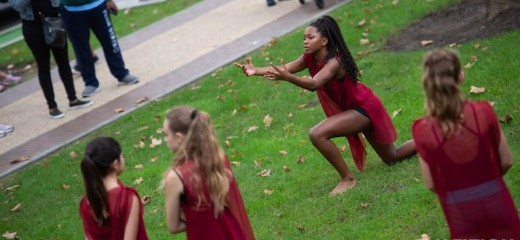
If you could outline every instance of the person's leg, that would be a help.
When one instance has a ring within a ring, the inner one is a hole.
[[[330,117],[326,119],[311,129],[309,135],[312,143],[337,171],[341,178],[339,183],[329,194],[334,195],[340,193],[353,187],[356,183],[354,177],[348,168],[341,154],[334,143],[330,139],[337,137],[347,136],[359,133],[371,127],[371,120],[354,110],[349,110]]]
[[[38,71],[38,79],[48,105],[49,109],[57,108],[57,105],[54,99],[54,94],[52,82],[50,72],[50,48],[45,43],[43,37],[43,32],[41,24],[42,23],[30,21],[24,21],[22,25],[22,32],[25,40],[28,46],[32,53],[37,65]]]
[[[67,44],[64,48],[51,48],[54,58],[58,67],[58,71],[61,79],[65,88],[69,102],[71,102],[77,99],[76,94],[72,73],[69,63],[68,54],[68,48]]]
[[[416,153],[416,149],[414,140],[409,140],[404,143],[396,148],[393,143],[389,144],[381,144],[377,142],[373,129],[368,129],[363,132],[367,140],[375,151],[379,156],[382,160],[382,161],[388,165],[392,165],[406,158],[411,156]]]
[[[95,74],[95,69],[91,53],[89,42],[90,31],[89,26],[88,11],[80,12],[69,12],[63,7],[61,7],[61,16],[70,41],[72,44],[78,63],[81,67],[81,74],[86,86],[99,87],[99,82]]]
[[[125,67],[125,65],[114,29],[109,15],[105,3],[88,12],[92,15],[89,16],[91,20],[90,25],[93,32],[99,41],[102,47],[105,57],[107,63],[109,68],[112,75],[120,81],[128,75],[129,71]]]

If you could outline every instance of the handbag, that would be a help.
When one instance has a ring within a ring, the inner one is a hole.
[[[60,17],[42,17],[42,24],[43,28],[44,40],[47,45],[51,47],[58,48],[65,48],[67,40],[66,32],[63,26],[63,23]]]

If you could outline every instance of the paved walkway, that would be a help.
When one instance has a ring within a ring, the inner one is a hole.
[[[97,75],[100,80],[101,92],[92,97],[94,105],[88,108],[68,111],[66,95],[55,68],[52,70],[56,100],[60,109],[66,114],[65,118],[57,120],[49,119],[43,95],[36,79],[31,79],[12,89],[0,94],[0,122],[15,125],[15,131],[0,139],[0,178],[51,153],[59,148],[136,109],[136,100],[145,96],[152,100],[163,96],[212,72],[222,66],[230,63],[270,41],[274,37],[279,37],[295,29],[324,14],[349,0],[327,0],[325,9],[319,11],[311,0],[304,5],[295,0],[280,1],[276,6],[267,8],[265,0],[205,0],[181,12],[121,39],[120,43],[126,64],[132,73],[140,77],[140,83],[132,86],[118,86],[115,78],[111,76],[103,59],[102,51],[96,51],[102,60],[96,66]],[[75,81],[78,97],[83,89],[83,82],[80,77]],[[29,156],[31,160],[14,163],[10,163],[22,156]],[[114,113],[117,108],[125,108],[125,113]]]

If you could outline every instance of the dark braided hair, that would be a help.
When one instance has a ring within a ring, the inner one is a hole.
[[[348,74],[353,82],[355,83],[361,79],[361,76],[357,66],[345,42],[339,27],[335,19],[328,15],[324,15],[309,24],[309,26],[315,27],[322,37],[324,37],[328,39],[327,49],[328,53],[325,59],[330,59],[337,56],[335,54],[339,54],[338,60],[343,68]]]

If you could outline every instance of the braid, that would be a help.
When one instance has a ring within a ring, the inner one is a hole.
[[[321,35],[329,40],[327,46],[328,56],[327,54],[327,59],[331,59],[339,55],[337,58],[340,63],[342,67],[348,74],[351,79],[354,83],[361,80],[361,76],[357,66],[353,58],[343,37],[338,24],[331,16],[327,15],[319,18],[313,22],[308,26],[314,26]]]

